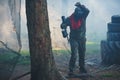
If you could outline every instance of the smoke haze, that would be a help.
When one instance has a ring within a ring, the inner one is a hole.
[[[73,12],[75,7],[74,5],[75,3],[80,1],[82,5],[83,3],[90,11],[90,13],[87,19],[87,41],[98,42],[98,44],[101,40],[106,39],[107,25],[107,23],[111,21],[111,16],[113,15],[120,14],[120,5],[119,7],[120,0],[47,0],[48,6],[48,11],[50,27],[53,46],[54,47],[60,47],[67,43],[67,40],[62,37],[60,26],[61,22],[61,16],[63,16],[63,15],[67,17],[71,15]],[[3,38],[2,34],[9,36],[10,35],[9,32],[12,31],[14,32],[11,27],[13,27],[12,25],[6,32],[6,28],[9,28],[5,25],[10,25],[13,23],[11,22],[4,21],[10,17],[11,16],[4,16],[10,12],[6,12],[7,10],[7,6],[3,3],[8,0],[0,0],[0,6],[5,6],[6,8],[6,9],[0,7],[0,21],[0,25],[4,26],[2,30],[4,31],[0,31],[0,38],[4,39],[6,38]],[[28,38],[27,33],[28,35],[26,23],[25,5],[25,0],[22,0],[21,11],[21,32],[22,42],[23,48],[28,49]],[[1,13],[2,11],[4,14]]]

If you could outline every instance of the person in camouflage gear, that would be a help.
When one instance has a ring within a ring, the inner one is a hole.
[[[70,28],[70,35],[69,35],[70,37],[69,42],[70,40],[71,52],[71,57],[69,63],[69,75],[72,75],[75,67],[75,63],[77,58],[77,52],[79,56],[79,67],[80,73],[87,73],[86,69],[85,68],[85,59],[86,43],[86,19],[89,13],[89,11],[85,6],[80,4],[80,2],[78,2],[74,5],[76,6],[75,10],[72,14],[72,15],[65,19],[63,23],[62,21],[61,27],[63,30],[63,34],[64,32],[63,36],[65,37],[69,36],[68,35],[66,31],[67,26],[71,27]]]

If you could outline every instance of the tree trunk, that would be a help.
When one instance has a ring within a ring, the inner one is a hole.
[[[47,8],[47,4],[46,0],[26,0],[26,6],[27,22],[28,31],[29,41],[30,52],[31,60],[31,80],[63,80],[65,79],[61,76],[56,67],[55,64],[52,52],[51,42],[49,26],[48,15]]]

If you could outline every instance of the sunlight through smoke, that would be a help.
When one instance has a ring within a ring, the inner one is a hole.
[[[103,39],[106,39],[107,25],[107,23],[111,21],[111,16],[116,14],[120,14],[119,11],[120,13],[119,5],[120,1],[118,0],[53,0],[55,1],[51,0],[48,0],[48,5],[49,17],[51,32],[52,38],[54,41],[52,42],[56,42],[54,44],[58,45],[58,41],[59,43],[59,44],[63,45],[63,42],[66,43],[65,41],[68,41],[62,37],[61,32],[60,26],[61,20],[61,16],[66,16],[66,17],[70,16],[73,12],[75,7],[74,4],[79,1],[87,7],[90,11],[90,13],[87,19],[87,41],[99,42]],[[52,14],[52,18],[51,16]]]

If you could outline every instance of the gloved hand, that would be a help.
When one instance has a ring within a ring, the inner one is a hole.
[[[63,37],[66,38],[68,35],[67,31],[65,30],[67,29],[63,29],[62,32]]]

